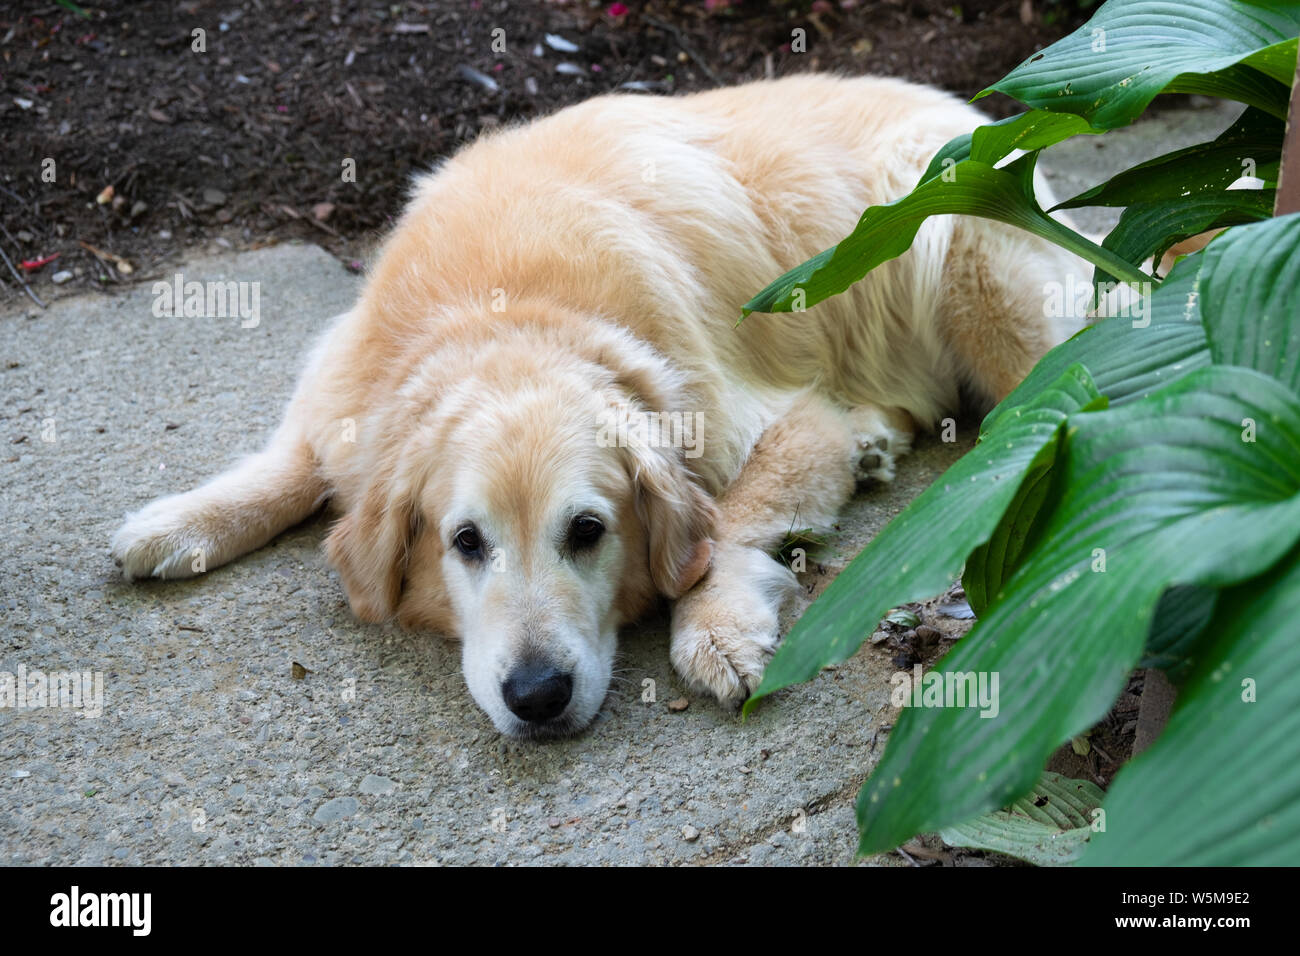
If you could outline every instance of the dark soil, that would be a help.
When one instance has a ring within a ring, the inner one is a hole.
[[[1137,670],[1132,674],[1124,691],[1106,716],[1084,734],[1058,749],[1048,761],[1046,768],[1070,778],[1088,780],[1105,789],[1123,764],[1132,755],[1138,720],[1138,712],[1145,680],[1145,671]],[[964,589],[957,583],[944,594],[927,601],[904,604],[901,609],[916,614],[920,624],[912,626],[884,620],[872,636],[871,643],[890,654],[891,665],[905,672],[918,663],[928,668],[935,665],[951,647],[951,642],[961,640],[975,623],[973,619],[950,615],[951,608],[967,605]]]
[[[85,17],[54,3],[8,3],[0,11],[0,130],[4,131],[0,177],[0,246],[42,297],[55,293],[52,277],[63,269],[75,273],[59,292],[152,277],[196,243],[247,248],[297,237],[319,242],[348,263],[361,257],[400,209],[409,177],[493,125],[535,116],[633,82],[652,94],[691,91],[758,77],[813,70],[898,75],[971,96],[1082,19],[1070,3],[1036,0],[1029,26],[1022,22],[1022,0],[852,0],[784,3],[672,0],[619,4],[469,0],[455,3],[283,2],[276,0],[191,0],[184,2],[102,2],[84,6]],[[1001,116],[1014,109],[1008,99],[989,97],[984,108]],[[12,298],[18,285],[0,262],[0,281]],[[806,31],[806,52],[791,48],[795,28]],[[567,51],[546,44],[549,33],[578,46]],[[342,179],[346,159],[355,160],[355,183]],[[206,53],[194,50],[197,29],[205,30]],[[793,129],[798,117],[772,117],[775,125]],[[21,267],[56,254],[58,258],[40,267]]]

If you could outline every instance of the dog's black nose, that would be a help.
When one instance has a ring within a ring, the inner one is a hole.
[[[540,722],[549,720],[561,714],[568,704],[572,693],[572,678],[570,674],[559,671],[549,664],[536,662],[525,662],[514,669],[502,684],[502,696],[509,709],[520,719],[529,722]]]

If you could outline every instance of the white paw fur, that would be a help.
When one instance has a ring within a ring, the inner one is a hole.
[[[204,532],[201,520],[186,502],[187,495],[174,495],[156,500],[128,516],[111,540],[111,553],[127,580],[152,577],[165,578],[186,578],[195,576],[218,563],[215,542]]]
[[[725,705],[738,706],[758,687],[768,660],[780,642],[778,616],[783,603],[797,590],[797,581],[791,571],[756,548],[719,544],[711,572],[702,582],[676,602],[672,615],[671,659],[675,668],[691,688],[711,694]]]

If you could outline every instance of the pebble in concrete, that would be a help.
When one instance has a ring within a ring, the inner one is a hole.
[[[312,817],[317,823],[326,824],[351,817],[357,812],[359,805],[357,799],[353,797],[336,797],[322,805]]]

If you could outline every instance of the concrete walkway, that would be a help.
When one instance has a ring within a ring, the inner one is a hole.
[[[261,282],[261,321],[156,317],[147,283],[115,296],[66,298],[42,312],[13,296],[0,305],[0,506],[4,515],[0,594],[0,672],[101,672],[104,713],[94,718],[66,708],[0,709],[0,864],[607,863],[851,863],[856,844],[852,799],[881,750],[894,715],[888,701],[889,654],[871,646],[832,672],[770,700],[746,723],[699,696],[681,713],[665,705],[684,694],[668,662],[665,623],[652,621],[627,633],[610,701],[591,731],[571,741],[536,746],[503,740],[471,701],[460,674],[457,648],[438,639],[355,622],[318,548],[326,522],[318,517],[241,561],[189,582],[124,584],[107,553],[107,540],[126,512],[161,494],[188,489],[260,445],[277,421],[307,344],[329,317],[351,305],[359,281],[318,248],[284,246],[186,262],[184,278]],[[888,520],[968,447],[976,422],[965,422],[959,443],[924,440],[891,487],[857,498],[806,584],[818,589]],[[1081,140],[1058,164],[1067,196],[1130,160],[1212,137],[1228,123],[1222,112],[1177,114],[1106,141]],[[866,862],[903,863],[895,855]]]

